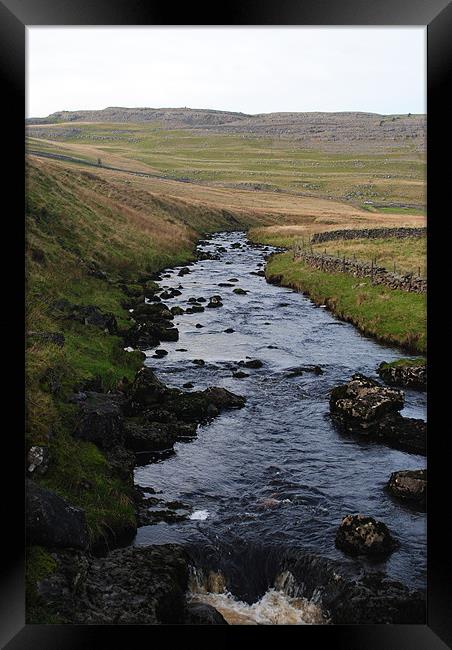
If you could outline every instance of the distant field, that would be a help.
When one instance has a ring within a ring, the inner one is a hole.
[[[371,211],[423,215],[425,208],[425,154],[407,140],[407,144],[391,147],[385,140],[385,149],[371,142],[367,152],[353,152],[344,147],[343,151],[325,151],[311,144],[309,148],[297,139],[271,137],[246,133],[217,134],[192,131],[185,129],[165,129],[155,123],[94,123],[72,122],[68,123],[29,126],[27,144],[30,149],[83,156],[95,163],[100,156],[102,163],[136,170],[157,172],[169,178],[241,190],[307,196],[340,201],[355,207]]]

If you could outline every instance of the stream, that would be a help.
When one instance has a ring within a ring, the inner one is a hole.
[[[139,528],[134,545],[176,543],[184,545],[211,570],[209,581],[200,581],[195,570],[191,581],[193,598],[215,605],[231,623],[320,623],[321,615],[313,603],[296,597],[285,589],[262,584],[264,549],[301,549],[345,564],[350,572],[377,570],[411,587],[426,588],[426,515],[391,498],[384,488],[392,471],[425,468],[426,458],[341,434],[329,419],[329,391],[358,372],[377,379],[376,368],[381,363],[410,355],[362,336],[352,325],[343,322],[296,291],[268,284],[264,277],[250,273],[264,269],[265,257],[274,248],[250,245],[244,232],[217,233],[198,247],[201,252],[219,253],[220,259],[201,260],[190,266],[190,274],[179,276],[180,267],[162,272],[161,288],[180,288],[181,295],[163,301],[170,306],[190,307],[187,299],[220,295],[224,306],[174,317],[180,340],[160,345],[169,353],[159,360],[150,349],[145,361],[168,386],[181,388],[189,381],[195,391],[218,385],[247,398],[243,409],[226,411],[212,421],[198,427],[198,436],[189,442],[177,442],[172,452],[144,456],[135,472],[135,484],[152,489],[167,502],[180,502],[187,516],[173,523],[164,522]],[[337,528],[345,514],[362,512],[384,522],[400,541],[400,548],[382,561],[347,557],[333,544]],[[426,419],[426,394],[405,390],[404,416]],[[321,367],[323,375],[307,371],[291,375],[291,368],[312,365]],[[262,368],[236,367],[239,360],[262,360]],[[247,290],[246,296],[233,293],[234,286]],[[249,376],[241,378],[232,377],[238,369]],[[203,359],[205,365],[193,365],[194,359]]]

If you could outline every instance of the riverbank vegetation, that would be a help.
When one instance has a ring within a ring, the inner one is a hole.
[[[358,278],[345,273],[327,273],[312,268],[300,261],[294,261],[292,252],[272,256],[266,268],[266,276],[270,281],[293,288],[306,294],[317,304],[325,305],[338,317],[352,323],[362,332],[390,345],[397,345],[411,352],[424,354],[426,350],[426,300],[425,295],[389,289],[380,285],[372,285],[370,279]]]
[[[103,453],[94,444],[73,438],[77,406],[69,399],[75,390],[111,390],[125,380],[132,380],[143,361],[142,353],[125,351],[122,338],[112,331],[67,316],[67,305],[93,307],[113,317],[119,329],[126,326],[129,314],[123,302],[136,288],[135,282],[139,274],[151,274],[168,265],[177,265],[193,259],[195,243],[205,230],[231,229],[231,224],[221,211],[207,211],[204,207],[134,191],[103,179],[94,174],[46,161],[32,160],[27,163],[26,242],[27,301],[26,306],[26,377],[27,389],[26,450],[36,445],[45,446],[49,453],[48,469],[41,475],[35,471],[34,480],[85,511],[92,546],[111,538],[112,531],[123,529],[136,521],[131,489],[113,470]],[[27,568],[29,585],[33,583],[33,576],[52,568],[46,552],[38,548],[29,554]],[[32,589],[29,593],[28,620],[42,621],[42,614]]]

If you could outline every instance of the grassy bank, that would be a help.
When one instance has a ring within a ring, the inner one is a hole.
[[[125,378],[131,380],[142,364],[142,353],[126,352],[121,338],[94,326],[67,319],[57,305],[61,299],[77,305],[92,305],[114,315],[120,328],[127,325],[129,313],[122,305],[127,296],[122,287],[133,287],[139,274],[146,274],[193,259],[196,241],[207,229],[230,229],[230,215],[199,206],[133,189],[123,183],[103,179],[94,174],[47,161],[33,160],[27,164],[26,241],[26,265],[27,287],[26,322],[27,335],[26,374],[27,389],[26,452],[32,445],[45,445],[50,453],[49,467],[43,475],[34,477],[37,482],[66,499],[70,504],[84,509],[92,544],[97,543],[135,522],[135,512],[130,488],[113,469],[102,452],[94,444],[73,438],[78,408],[67,399],[71,393],[94,382],[105,390],[114,389]],[[36,622],[52,621],[52,613],[43,614],[42,605],[34,589],[36,577],[52,570],[53,563],[44,549],[35,546],[28,555],[27,569],[28,601],[28,620]],[[48,333],[64,335],[64,345],[47,337]]]
[[[303,292],[318,304],[324,304],[338,317],[354,324],[362,333],[372,336],[385,343],[399,346],[411,352],[424,354],[426,350],[426,312],[425,295],[393,290],[379,285],[373,286],[368,279],[359,278],[343,273],[326,273],[312,268],[301,262],[294,262],[291,253],[285,253],[271,258],[266,268],[266,277],[281,284]]]

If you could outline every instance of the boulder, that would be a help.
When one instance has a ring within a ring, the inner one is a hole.
[[[169,390],[164,383],[159,380],[151,369],[145,366],[138,371],[135,377],[134,381],[130,390],[129,401],[126,407],[128,411],[140,411],[147,408],[156,406],[160,404],[166,399]]]
[[[405,362],[401,361],[394,363],[381,363],[377,370],[378,374],[382,378],[384,382],[390,385],[405,387],[417,390],[425,391],[427,382],[427,367],[424,361],[420,360],[418,362],[407,360]]]
[[[424,624],[426,620],[425,592],[411,589],[399,582],[389,579],[382,573],[373,571],[363,573],[354,580],[345,565],[336,563],[319,556],[307,553],[295,548],[287,551],[277,551],[279,571],[289,572],[293,577],[295,584],[301,587],[301,594],[308,599],[322,604],[324,611],[328,612],[331,624]]]
[[[123,422],[123,418],[121,408],[124,402],[123,396],[115,394],[109,394],[86,391],[86,400],[80,402],[80,406],[79,417],[73,435],[77,438],[91,442],[103,449],[107,449],[117,445],[122,445],[124,439]]]
[[[223,306],[222,300],[221,296],[211,296],[207,305],[208,308],[217,308]]]
[[[82,549],[87,549],[89,542],[89,536],[84,511],[68,504],[64,499],[53,492],[38,485],[33,481],[27,479],[26,492],[26,523],[27,543],[49,547],[66,547]]]
[[[218,409],[233,409],[242,408],[246,402],[246,398],[242,396],[233,393],[221,387],[210,387],[201,392],[209,402],[214,404]]]
[[[289,373],[288,376],[293,377],[302,376],[306,372],[310,372],[316,374],[314,375],[319,375],[323,374],[323,370],[319,366],[315,365],[307,365],[305,366],[301,366],[289,368],[287,369]]]
[[[336,387],[331,391],[330,400],[330,411],[334,421],[344,430],[350,433],[365,435],[369,438],[377,440],[393,447],[414,453],[426,454],[426,423],[422,420],[402,417],[398,411],[403,407],[404,396],[402,391],[395,389],[384,387],[376,381],[357,373],[353,375],[351,380],[344,385]]]
[[[172,448],[177,438],[177,432],[173,425],[157,422],[151,422],[139,423],[131,421],[127,421],[125,425],[125,447],[136,452],[143,451],[157,451]]]
[[[393,538],[389,530],[384,523],[378,521],[371,517],[359,514],[344,516],[336,535],[335,543],[338,548],[351,555],[365,555],[376,556],[387,555],[399,546],[398,542]]]
[[[86,325],[91,325],[99,328],[111,334],[116,334],[118,329],[115,316],[111,313],[104,313],[97,307],[92,305],[84,306],[76,306],[74,305],[69,315],[70,318]]]
[[[404,501],[412,502],[425,508],[427,487],[427,469],[419,470],[403,470],[392,473],[387,486],[390,493],[394,496]]]
[[[333,389],[330,398],[330,407],[331,413],[337,416],[351,427],[355,427],[364,430],[387,414],[398,412],[403,407],[404,397],[402,391],[383,387],[377,382],[356,372],[348,383]]]
[[[192,625],[228,625],[227,621],[223,617],[220,612],[210,605],[205,603],[200,603],[192,602],[187,605],[187,611],[185,620],[185,624]]]
[[[423,624],[426,620],[426,603],[424,594],[419,591],[410,589],[401,583],[387,579],[381,572],[373,572],[364,575],[358,582],[347,582],[341,592],[340,597],[335,599],[330,608],[333,624]]]
[[[263,367],[263,363],[261,360],[255,359],[256,360],[243,361],[243,360],[238,363],[238,365],[244,367],[252,369],[258,369],[262,367]]]

